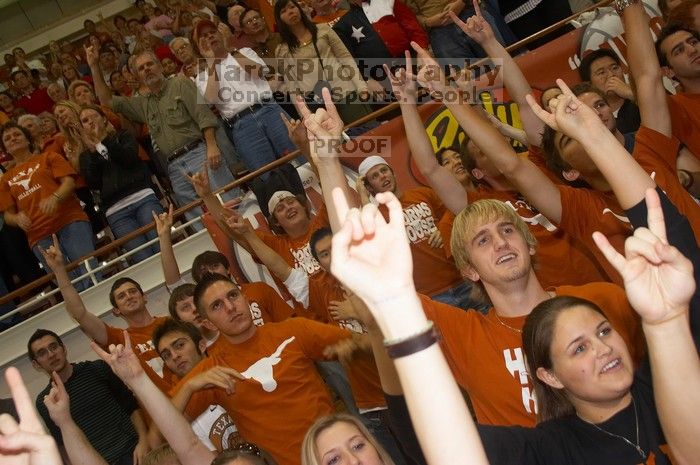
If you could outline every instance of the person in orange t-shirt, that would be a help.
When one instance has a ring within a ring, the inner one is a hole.
[[[393,192],[397,197],[403,206],[404,220],[413,256],[414,271],[413,275],[418,291],[440,301],[465,309],[482,307],[483,305],[470,299],[471,285],[462,279],[453,262],[447,258],[443,245],[443,240],[437,227],[438,222],[447,210],[435,192],[428,188],[422,187],[402,191],[399,187],[391,167],[381,156],[369,156],[360,164],[358,171],[364,187],[371,195],[383,192]],[[382,207],[382,213],[386,216],[388,211]]]
[[[253,324],[248,302],[235,284],[223,275],[209,274],[202,279],[195,290],[195,302],[200,313],[206,316],[221,331],[222,337],[210,351],[210,356],[194,368],[173,390],[173,404],[184,409],[186,417],[195,417],[211,404],[223,405],[237,426],[242,437],[267,449],[280,464],[299,464],[302,441],[307,430],[318,417],[332,413],[332,401],[315,367],[315,361],[323,360],[326,347],[352,336],[350,331],[300,318],[294,318],[260,327]],[[191,380],[201,373],[216,366],[231,368],[241,375],[237,378],[231,377],[230,389],[212,388],[193,391]]]
[[[49,247],[53,242],[51,235],[55,234],[64,254],[72,261],[89,254],[94,251],[94,239],[87,218],[74,194],[74,178],[76,174],[71,165],[56,153],[36,153],[33,140],[27,130],[13,123],[9,123],[2,128],[0,146],[15,159],[15,163],[0,179],[0,211],[5,212],[5,220],[9,225],[21,227],[26,233],[29,244],[37,258],[42,261],[40,249]],[[83,265],[71,273],[74,278],[86,272]],[[89,279],[84,279],[77,284],[82,289],[89,287]]]

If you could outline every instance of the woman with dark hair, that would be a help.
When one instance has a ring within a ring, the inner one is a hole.
[[[274,7],[274,14],[282,41],[275,53],[278,60],[278,69],[286,69],[282,90],[292,95],[301,94],[321,104],[321,89],[325,87],[330,88],[342,119],[347,122],[352,122],[369,113],[369,106],[365,103],[369,98],[369,90],[352,56],[336,33],[326,24],[317,25],[307,16],[299,3],[295,0],[279,0]],[[300,60],[308,65],[301,66]]]
[[[39,250],[46,249],[53,244],[52,235],[56,236],[65,256],[71,261],[75,260],[94,251],[94,239],[88,219],[74,194],[76,172],[67,160],[55,152],[39,152],[29,132],[24,128],[12,123],[8,123],[0,129],[0,146],[15,159],[15,165],[6,172],[0,180],[0,211],[4,211],[4,218],[7,224],[20,227],[26,232],[29,244],[37,258],[44,264],[44,260]],[[86,288],[88,283],[84,281],[77,284],[78,290]],[[80,270],[85,271],[81,265]]]
[[[101,108],[93,104],[82,108],[79,114],[80,126],[79,130],[83,149],[79,156],[79,168],[90,189],[100,193],[100,206],[116,239],[123,237],[140,228],[152,223],[154,213],[158,214],[164,211],[151,186],[150,173],[145,162],[139,158],[138,144],[134,136],[126,130],[116,131]],[[154,229],[141,236],[136,237],[125,244],[126,250],[132,250],[157,237]],[[152,244],[134,253],[133,262],[141,261],[160,251],[158,244]]]

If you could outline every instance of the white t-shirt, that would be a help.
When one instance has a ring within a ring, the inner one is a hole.
[[[212,102],[224,117],[230,118],[241,111],[272,96],[272,91],[268,82],[263,78],[253,75],[248,75],[233,56],[229,55],[222,62],[216,65],[216,72],[219,79],[219,89],[216,103]],[[209,78],[207,70],[203,70],[197,75],[196,82],[198,88],[204,96]],[[243,48],[238,51],[247,58],[265,67],[264,61],[250,48]]]

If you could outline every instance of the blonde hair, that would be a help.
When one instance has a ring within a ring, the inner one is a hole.
[[[80,139],[79,135],[74,134],[68,129],[70,128],[65,127],[59,122],[57,117],[58,126],[66,142],[70,145],[76,147],[82,146],[82,139]],[[73,101],[69,100],[62,100],[64,101],[57,102],[54,107],[54,113],[55,115],[56,108],[60,106],[66,107],[74,113],[78,126],[80,123],[80,116],[81,107]]]
[[[347,414],[336,414],[320,418],[310,427],[305,436],[302,446],[302,465],[321,465],[321,461],[318,458],[319,453],[317,445],[318,436],[327,429],[340,422],[344,422],[355,426],[366,439],[376,450],[378,455],[384,465],[395,465],[392,458],[367,429],[361,421],[357,417]]]
[[[512,223],[530,247],[535,249],[537,241],[527,225],[513,208],[503,202],[492,199],[484,199],[469,204],[458,214],[454,220],[450,242],[452,252],[457,268],[462,271],[472,267],[469,251],[469,243],[479,228],[486,223],[492,222],[500,219]]]
[[[178,458],[176,454],[170,446],[166,443],[152,450],[146,454],[141,463],[143,465],[161,465],[174,462],[177,463],[181,463]]]

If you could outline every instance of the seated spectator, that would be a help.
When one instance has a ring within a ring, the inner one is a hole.
[[[54,82],[48,85],[46,89],[49,96],[54,103],[64,100],[68,100],[68,96],[66,92],[66,88],[61,84]]]
[[[279,32],[271,32],[268,27],[267,23],[259,11],[251,9],[247,9],[241,14],[239,19],[241,30],[247,39],[251,47],[256,53],[260,57],[267,63],[272,61],[271,59],[275,57],[275,52],[282,40]]]
[[[176,58],[182,63],[181,72],[184,76],[193,79],[200,73],[200,66],[204,65],[204,62],[199,60],[199,56],[190,42],[187,38],[180,37],[176,37],[169,45]]]
[[[39,115],[41,122],[41,132],[43,137],[47,138],[51,137],[55,135],[59,132],[58,122],[56,118],[52,113],[48,112],[44,112]]]
[[[142,457],[148,450],[146,424],[134,396],[102,360],[73,363],[68,362],[68,351],[60,337],[54,332],[44,329],[39,329],[32,334],[27,344],[28,355],[34,368],[47,374],[50,378],[57,377],[65,387],[72,416],[77,426],[83,431],[89,442],[108,463],[123,463],[136,457]],[[52,379],[50,383],[37,395],[35,403],[38,411],[47,427],[61,449],[64,449],[64,439],[61,431],[51,418],[45,400],[56,381]]]
[[[161,59],[161,64],[163,68],[164,75],[167,77],[175,76],[180,70],[180,66],[172,57],[167,56]]]
[[[22,47],[17,47],[12,50],[12,53],[15,59],[15,65],[11,69],[12,72],[19,70],[22,70],[29,74],[33,74],[32,71],[35,70],[40,72],[45,75],[47,71],[46,67],[43,62],[39,59],[35,59],[27,61],[26,53]]]
[[[350,123],[366,115],[371,111],[366,103],[370,96],[368,87],[350,53],[338,36],[330,27],[324,24],[317,25],[310,20],[303,11],[301,5],[295,0],[281,0],[275,3],[275,18],[283,41],[277,48],[275,55],[278,60],[278,67],[288,71],[283,77],[282,90],[291,95],[301,94],[312,101],[321,102],[321,87],[331,88],[333,96],[339,99],[336,106],[343,120]],[[342,77],[331,71],[342,67],[349,71]],[[301,59],[309,66],[298,66]]]
[[[18,115],[18,109],[15,105],[15,102],[13,97],[9,91],[0,92],[0,109],[7,119],[4,122]]]
[[[229,7],[227,14],[227,23],[232,29],[232,35],[230,39],[230,43],[227,44],[227,49],[238,49],[246,47],[251,47],[250,38],[243,32],[240,21],[240,17],[247,8],[241,4],[237,4]]]
[[[148,32],[157,36],[167,43],[174,37],[171,28],[174,20],[165,14],[156,15],[155,9],[149,2],[141,2],[139,8],[147,20],[144,25],[144,27]]]
[[[42,151],[44,150],[46,144],[51,137],[55,135],[55,132],[51,134],[46,135],[42,129],[42,121],[37,115],[27,114],[17,118],[17,124],[25,129],[29,132],[37,147]]]
[[[617,127],[622,134],[635,133],[641,123],[641,119],[638,108],[634,101],[635,97],[631,87],[626,83],[619,56],[613,50],[601,48],[585,55],[578,69],[582,81],[590,81],[592,85],[605,94],[606,100],[617,120]]]
[[[74,82],[81,81],[90,83],[93,79],[89,76],[83,76],[75,64],[71,62],[64,62],[62,65],[62,75],[65,86],[67,87]]]
[[[100,64],[103,74],[103,78],[105,82],[109,82],[109,78],[111,74],[119,69],[119,58],[114,52],[114,47],[113,43],[104,43],[99,50],[99,58]]]
[[[5,220],[8,224],[22,228],[27,234],[29,243],[36,256],[46,266],[39,249],[47,249],[53,243],[51,235],[57,237],[57,243],[71,262],[94,251],[94,238],[88,219],[74,194],[76,172],[70,164],[58,154],[53,152],[39,152],[31,136],[27,130],[12,123],[7,123],[0,132],[0,146],[15,159],[16,164],[3,175],[0,181],[0,211],[5,211]],[[86,271],[82,265],[71,273],[74,277]],[[77,283],[77,288],[84,289],[88,286],[88,279]],[[93,264],[96,268],[96,262],[93,257]]]
[[[12,80],[13,84],[20,94],[19,98],[15,101],[15,105],[24,109],[29,113],[37,115],[44,111],[51,111],[54,104],[53,100],[50,98],[45,88],[35,86],[30,75],[25,70],[17,70],[12,73]]]
[[[140,159],[138,144],[134,136],[126,130],[116,131],[100,107],[89,105],[82,108],[79,115],[81,126],[80,133],[83,144],[83,150],[79,157],[79,169],[91,190],[99,193],[100,205],[115,238],[121,238],[142,227],[152,223],[153,215],[162,213],[163,209],[152,188],[151,175],[145,162]],[[129,241],[123,246],[129,251],[157,238],[156,230],[151,230]],[[132,255],[133,262],[139,262],[158,252],[158,243],[143,248]]]

